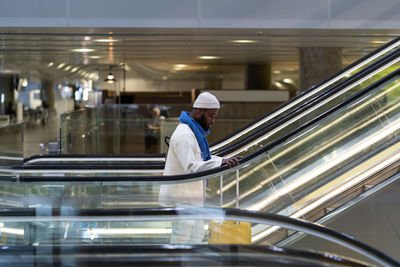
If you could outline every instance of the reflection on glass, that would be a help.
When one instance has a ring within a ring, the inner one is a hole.
[[[1,244],[4,248],[0,252],[3,260],[12,255],[7,254],[8,247],[17,245],[26,248],[34,248],[39,260],[43,255],[60,257],[63,253],[58,252],[72,248],[78,259],[79,250],[111,245],[119,249],[115,252],[120,256],[122,245],[128,245],[132,253],[141,246],[145,249],[141,252],[142,256],[151,250],[155,245],[178,244],[186,246],[177,246],[158,247],[158,252],[152,255],[156,258],[160,255],[169,255],[177,249],[182,253],[179,257],[193,256],[196,251],[191,249],[189,254],[185,254],[184,248],[194,245],[204,251],[195,257],[208,257],[212,254],[203,253],[208,248],[207,244],[211,244],[215,247],[219,245],[235,245],[246,244],[244,252],[253,260],[267,252],[266,248],[273,246],[273,251],[281,251],[286,258],[290,256],[288,248],[297,250],[296,256],[299,261],[305,251],[319,254],[309,258],[308,263],[324,261],[322,255],[326,255],[332,260],[333,254],[337,260],[385,264],[395,262],[394,260],[382,255],[378,250],[366,249],[365,245],[345,235],[326,229],[322,232],[320,227],[288,218],[279,218],[266,215],[234,211],[237,215],[221,209],[185,208],[170,210],[134,210],[116,211],[117,215],[94,210],[59,210],[57,215],[52,215],[51,210],[36,208],[36,216],[23,215],[23,212],[19,217],[2,215],[0,225]],[[175,223],[184,223],[189,222],[200,222],[196,226],[201,227],[202,237],[198,242],[174,242],[172,226]],[[265,239],[260,243],[244,242],[236,237],[250,237],[252,231],[260,227],[266,228],[271,227],[279,228],[282,234]],[[289,232],[295,233],[299,236],[294,239],[287,238]],[[243,223],[249,226],[249,231],[241,232]],[[238,247],[233,252],[240,254],[242,250]],[[252,252],[259,251],[259,255],[248,255]],[[22,253],[22,258],[31,256]],[[80,215],[89,212],[90,216]],[[224,246],[220,246],[217,250],[221,251]],[[168,254],[161,248],[168,249]],[[20,260],[21,256],[13,259]],[[274,253],[275,258],[280,256]],[[52,247],[60,249],[51,250]]]
[[[62,118],[61,135],[62,153],[67,154],[132,154],[145,152],[146,125],[151,123],[149,106],[144,105],[126,105],[121,107],[113,106],[107,106],[96,109],[90,109],[64,114]],[[361,78],[357,81],[325,99],[317,102],[308,109],[287,121],[275,126],[257,139],[237,150],[231,152],[226,156],[241,155],[246,155],[269,143],[278,138],[283,136],[299,127],[311,119],[319,115],[385,76],[394,70],[400,68],[399,58],[395,58],[391,62]],[[190,110],[191,106],[172,105],[163,107],[166,115],[161,125],[160,135],[157,139],[160,154],[166,152],[167,148],[164,142],[164,136],[170,136],[178,123],[177,118],[181,110]],[[250,118],[232,118],[226,114],[219,117],[210,137],[209,144],[250,122]],[[270,118],[247,133],[240,134],[233,140],[229,141],[230,144],[272,122],[272,118]],[[229,104],[225,104],[221,110],[232,110]],[[217,145],[211,148],[212,152],[221,145]],[[224,147],[229,146],[225,143]]]
[[[167,148],[164,142],[164,136],[170,136],[179,122],[178,118],[182,110],[190,111],[192,109],[191,105],[158,105],[155,107],[148,105],[106,105],[98,108],[86,109],[64,114],[61,117],[61,142],[63,154],[143,154],[149,151],[152,153],[165,153]],[[218,124],[214,128],[209,138],[209,142],[211,143],[221,138],[251,121],[252,118],[257,117],[268,110],[266,105],[258,104],[259,108],[247,111],[242,114],[229,114],[222,112],[219,117]],[[149,125],[154,124],[154,118],[151,117],[154,109],[160,110],[159,130],[154,138],[157,143],[157,151],[146,149],[145,145],[148,141]],[[229,110],[234,110],[245,104],[224,104],[222,109]]]
[[[19,124],[11,124],[4,126],[0,126],[0,166],[8,166],[19,163],[23,162],[23,124],[21,123]]]
[[[239,206],[250,210],[265,211],[288,215],[299,214],[301,209],[322,196],[324,191],[318,190],[328,185],[337,187],[352,175],[350,171],[385,149],[394,145],[398,138],[398,124],[399,104],[397,100],[400,93],[399,80],[395,77],[361,97],[318,120],[284,142],[240,167],[239,172]],[[104,208],[121,207],[157,207],[159,186],[164,183],[150,180],[146,182],[145,176],[149,173],[142,173],[144,182],[126,182],[92,183],[88,180],[77,183],[62,183],[62,175],[57,183],[31,183],[17,184],[2,182],[0,188],[5,194],[5,206],[20,201],[11,194],[23,195],[27,203],[57,207],[100,207]],[[236,207],[236,170],[229,169],[220,174],[196,178],[201,179],[208,178],[210,186],[207,190],[207,206],[216,206]],[[220,180],[222,174],[223,197],[221,202]],[[108,176],[113,174],[92,173],[93,176]],[[25,189],[20,189],[22,185]]]

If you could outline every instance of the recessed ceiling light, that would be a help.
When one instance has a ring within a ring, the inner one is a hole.
[[[372,41],[372,43],[377,44],[386,44],[387,42],[388,41],[379,40],[376,40]]]
[[[253,40],[234,40],[231,42],[238,43],[254,43],[258,41]]]
[[[175,64],[174,67],[175,70],[181,70],[187,66],[188,65],[182,64]]]
[[[99,56],[89,56],[90,59],[98,59],[102,57]]]
[[[74,49],[71,51],[83,53],[89,52],[92,52],[96,50],[93,49],[85,48],[82,48],[78,49]]]
[[[54,64],[54,62],[49,62],[48,65],[48,67],[52,67]]]
[[[98,42],[102,42],[106,43],[113,42],[118,42],[121,40],[113,39],[97,39],[93,41]]]
[[[60,69],[66,65],[65,63],[62,63],[58,65],[57,68],[58,69]]]
[[[28,79],[26,78],[21,78],[21,86],[24,87],[28,86]]]
[[[214,59],[219,59],[222,57],[216,56],[200,56],[199,59],[211,59],[209,60]]]
[[[72,66],[69,65],[65,67],[64,70],[67,71],[70,69],[71,69]]]

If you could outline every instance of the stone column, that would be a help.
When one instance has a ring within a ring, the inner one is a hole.
[[[0,114],[4,115],[5,114],[9,115],[11,111],[10,108],[12,105],[14,100],[13,85],[13,75],[9,75],[5,74],[7,75],[1,75],[0,78]]]
[[[43,82],[42,83],[45,96],[43,100],[44,100],[47,102],[48,108],[53,109],[55,108],[55,99],[54,92],[55,82],[52,80],[43,80]]]
[[[342,48],[322,47],[301,47],[299,53],[299,72],[300,90],[302,91],[307,89],[319,82],[323,81],[331,75],[337,72],[342,69]]]
[[[250,64],[246,65],[245,82],[245,89],[250,89],[248,90],[257,89],[270,89],[271,87],[271,65],[267,63],[265,64]]]

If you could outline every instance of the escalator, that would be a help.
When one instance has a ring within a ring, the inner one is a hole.
[[[139,176],[126,175],[114,176],[101,173],[88,175],[72,176],[61,174],[43,173],[39,176],[3,174],[0,189],[2,197],[1,206],[5,208],[13,207],[48,208],[89,208],[114,209],[130,207],[158,207],[158,193],[160,184],[187,182],[208,179],[209,183],[206,206],[234,207],[238,199],[240,208],[277,214],[314,221],[327,216],[362,193],[373,189],[392,177],[399,171],[400,155],[400,70],[397,70],[360,91],[284,136],[262,146],[244,158],[241,165],[232,169],[222,167],[195,174],[172,176],[146,176],[146,172]],[[280,240],[287,238],[290,234],[277,228],[254,225],[252,229],[252,242],[261,244],[275,240],[278,235]],[[236,200],[236,189],[241,193]]]
[[[150,176],[159,172],[157,168],[152,169],[144,163],[135,167],[124,164],[115,164],[121,171],[110,170],[114,164],[106,165],[99,168],[95,165],[83,165],[73,171],[62,169],[45,169],[39,165],[37,170],[2,169],[0,175],[0,206],[6,208],[16,207],[35,208],[72,208],[70,207],[113,209],[131,207],[158,207],[158,193],[160,184],[185,182],[208,179],[210,184],[207,190],[207,206],[234,207],[236,202],[235,191],[239,188],[239,207],[248,210],[266,212],[315,221],[322,220],[359,196],[376,188],[399,172],[400,154],[400,101],[400,72],[398,68],[398,51],[387,60],[391,66],[383,65],[362,82],[359,89],[355,90],[348,86],[350,94],[345,96],[339,91],[318,100],[323,102],[332,99],[341,99],[320,112],[314,105],[297,126],[291,123],[289,128],[270,139],[268,134],[262,133],[261,137],[254,134],[248,135],[245,140],[252,140],[244,146],[238,145],[234,153],[245,156],[239,167],[232,169],[222,167],[196,174],[176,176]],[[259,244],[282,241],[293,235],[290,231],[284,231],[279,228],[257,224],[252,227],[252,243]],[[291,122],[292,116],[282,119],[286,122]],[[389,74],[385,73],[392,68],[397,69]]]
[[[326,80],[305,91],[283,105],[259,118],[238,130],[211,145],[210,149],[213,154],[224,156],[231,156],[239,153],[257,143],[267,143],[287,133],[301,125],[314,116],[318,115],[347,98],[358,91],[364,88],[385,75],[398,68],[398,59],[400,42],[400,38],[398,38],[359,60]],[[42,164],[45,162],[56,162],[58,165],[66,162],[74,162],[75,165],[85,162],[94,167],[95,164],[108,164],[110,168],[127,163],[132,164],[132,162],[154,162],[154,168],[158,168],[162,169],[164,159],[163,155],[45,155],[31,157],[25,160],[26,168],[32,164]],[[72,168],[67,163],[65,168]]]
[[[10,266],[53,266],[57,265],[68,266],[93,266],[97,264],[103,264],[115,266],[142,266],[146,265],[157,266],[202,266],[207,265],[220,266],[398,266],[399,262],[379,251],[349,236],[319,225],[279,215],[245,211],[233,209],[190,208],[177,208],[173,209],[128,209],[124,210],[80,209],[14,209],[2,210],[0,218],[1,223],[2,247],[0,251],[0,264]],[[287,229],[311,238],[316,238],[319,248],[310,250],[306,245],[296,250],[285,245],[207,244],[206,237],[201,244],[169,244],[170,226],[172,221],[189,220],[201,220],[207,227],[207,222],[227,220],[249,222],[255,225],[266,225]]]
[[[235,143],[220,150],[217,154],[223,156],[231,156],[238,155],[245,156],[270,143],[284,136],[289,132],[294,130],[304,124],[311,119],[321,114],[370,85],[375,81],[389,73],[387,72],[400,67],[400,50],[396,50],[372,65],[315,98],[310,100],[302,106],[295,108],[292,112],[265,125],[259,127],[250,134],[245,137],[241,138]],[[100,156],[91,157],[87,155],[82,158],[69,155],[63,158],[60,163],[58,156],[43,156],[34,158],[27,160],[23,166],[15,166],[11,172],[15,175],[33,175],[45,172],[49,174],[76,175],[100,173],[110,176],[117,175],[160,175],[164,166],[162,162],[157,162],[157,158],[153,155],[140,159],[150,161],[129,162],[132,158],[120,155],[113,157],[108,157],[104,158]],[[42,163],[47,160],[51,160],[51,163]],[[4,169],[0,171],[8,172]]]

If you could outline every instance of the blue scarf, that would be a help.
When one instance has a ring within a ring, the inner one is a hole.
[[[191,113],[184,111],[182,111],[180,116],[179,119],[180,122],[186,124],[191,128],[194,133],[200,148],[203,161],[206,161],[212,158],[210,153],[209,146],[206,136],[211,132],[209,130],[205,131],[202,126],[189,115]]]

